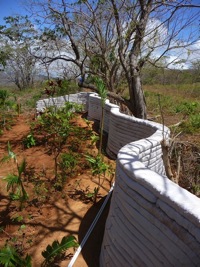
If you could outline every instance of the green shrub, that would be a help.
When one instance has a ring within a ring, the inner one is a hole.
[[[9,94],[7,90],[1,89],[0,90],[0,106],[1,106],[5,104],[7,99],[9,98]]]
[[[194,114],[196,112],[199,105],[200,104],[196,102],[192,102],[186,101],[188,102],[182,102],[179,104],[175,106],[175,109],[176,113],[184,113],[182,114],[187,115]]]
[[[199,128],[200,130],[200,114],[193,114],[195,115],[191,115],[189,119],[190,123],[194,129],[198,130]]]
[[[93,175],[104,174],[105,176],[105,172],[108,171],[109,167],[109,165],[104,162],[101,155],[99,153],[96,157],[90,156],[92,155],[87,155],[85,156],[90,165],[92,169],[92,173]]]
[[[32,133],[30,133],[30,135],[29,133],[23,141],[24,146],[27,148],[28,148],[32,147],[36,145],[36,141]]]
[[[185,133],[192,134],[199,131],[200,129],[200,114],[193,114],[189,116],[188,120],[187,120],[182,123],[181,124],[178,130],[180,130]]]
[[[77,164],[77,156],[71,153],[65,153],[61,154],[61,155],[59,163],[59,167],[63,173],[64,172],[66,174],[70,174],[74,171],[73,170]]]

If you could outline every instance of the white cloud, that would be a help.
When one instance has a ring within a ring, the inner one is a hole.
[[[192,61],[200,59],[200,39],[193,43],[194,44],[189,45],[190,39],[187,43],[177,36],[173,39],[170,39],[171,37],[166,26],[157,19],[151,18],[148,23],[146,32],[146,36],[144,40],[142,55],[143,56],[147,55],[150,51],[150,57],[155,59],[160,57],[161,55],[165,56],[163,61],[169,68],[182,69],[188,69]],[[189,33],[185,32],[185,36]],[[170,41],[170,46],[168,46]]]

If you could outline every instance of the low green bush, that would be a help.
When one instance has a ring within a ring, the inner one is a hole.
[[[187,115],[194,114],[196,111],[197,113],[197,111],[200,106],[198,102],[197,102],[186,101],[182,102],[176,105],[175,108],[176,113],[184,113],[182,114]]]

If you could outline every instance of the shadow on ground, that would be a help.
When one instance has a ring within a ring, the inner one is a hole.
[[[82,250],[82,254],[84,259],[88,266],[89,267],[99,267],[99,259],[101,247],[105,226],[106,219],[108,214],[110,203],[110,198],[109,200],[95,227],[92,232],[84,246]],[[103,203],[106,197],[104,197],[98,202],[90,208],[82,220],[79,230],[79,244],[80,244],[87,232],[90,226],[95,218]]]

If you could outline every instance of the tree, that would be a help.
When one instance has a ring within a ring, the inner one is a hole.
[[[81,79],[80,86],[93,88],[95,87],[85,82],[87,76],[92,83],[95,76],[99,76],[104,82],[111,94],[119,97],[121,84],[125,82],[128,88],[129,94],[129,99],[120,99],[125,102],[128,107],[135,116],[141,118],[146,118],[147,113],[145,100],[142,87],[141,78],[141,72],[146,63],[156,65],[163,57],[167,58],[166,65],[179,64],[183,53],[187,53],[187,47],[197,41],[198,37],[196,24],[198,24],[198,19],[200,10],[198,5],[191,5],[187,0],[175,1],[171,0],[167,1],[153,0],[125,0],[121,1],[117,0],[102,0],[94,1],[90,0],[68,1],[64,0],[56,1],[50,0],[48,1],[39,1],[40,9],[42,15],[45,20],[46,29],[43,32],[43,36],[52,41],[57,48],[57,52],[53,55],[49,55],[42,59],[49,63],[58,60],[63,60],[68,63],[73,64],[78,68]],[[187,30],[187,35],[182,34],[184,30]],[[33,5],[37,5],[38,1],[33,1]],[[193,8],[191,11],[187,12],[188,8]],[[174,49],[178,50],[174,55]],[[192,31],[188,32],[191,26]]]
[[[33,84],[33,80],[35,73],[36,59],[31,53],[31,49],[33,49],[33,45],[34,35],[36,32],[33,25],[29,20],[27,16],[23,17],[24,16],[17,16],[15,17],[5,17],[6,26],[2,27],[1,26],[0,39],[1,42],[0,61],[2,64],[3,69],[7,75],[9,81],[15,83],[17,87],[21,90],[27,88]]]
[[[193,60],[195,61],[191,62],[191,66],[192,72],[194,79],[193,77],[193,82],[200,82],[200,60]]]

